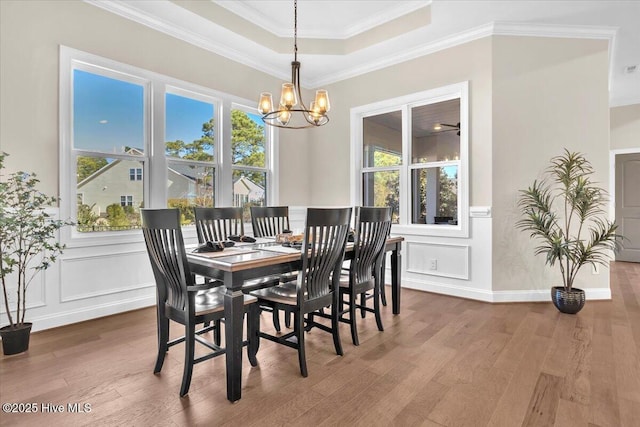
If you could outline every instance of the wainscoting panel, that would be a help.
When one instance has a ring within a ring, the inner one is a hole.
[[[416,274],[437,276],[468,280],[469,278],[469,259],[470,245],[464,245],[441,243],[408,242],[406,245],[407,261],[407,272]]]
[[[126,292],[155,286],[151,267],[146,252],[132,251],[107,254],[99,254],[87,256],[78,256],[61,260],[61,277],[60,290],[61,302],[66,302]]]

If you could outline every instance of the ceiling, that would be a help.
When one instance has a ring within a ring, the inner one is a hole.
[[[605,39],[610,41],[610,104],[614,106],[640,103],[640,1],[565,1],[485,0],[465,1],[440,0],[404,1],[298,0],[298,58],[302,64],[301,73],[303,87],[315,88],[490,35],[533,35],[543,37],[572,37]],[[149,1],[127,0],[84,0],[87,2],[285,80],[290,80],[290,63],[293,58],[293,0],[237,0],[155,0]],[[634,73],[628,70],[635,66]]]

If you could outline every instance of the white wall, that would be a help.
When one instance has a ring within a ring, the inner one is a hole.
[[[610,126],[611,130],[610,139],[610,148],[613,150],[636,149],[640,150],[640,104],[633,104],[625,106],[611,108],[610,113]]]
[[[539,293],[548,299],[549,287],[562,283],[556,268],[546,267],[542,256],[534,257],[534,243],[527,234],[515,229],[515,222],[521,217],[516,205],[519,189],[526,189],[546,168],[551,157],[562,154],[564,148],[584,153],[595,168],[594,180],[608,190],[609,164],[608,54],[606,41],[565,39],[493,37],[493,174],[492,183],[494,228],[493,233],[493,268],[492,281],[494,291],[503,292],[530,290],[531,295]],[[603,269],[599,275],[593,275],[589,266],[578,274],[575,285],[586,290],[588,299],[610,297],[608,269]]]

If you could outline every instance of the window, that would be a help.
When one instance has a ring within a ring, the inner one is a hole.
[[[139,210],[145,207],[175,207],[181,210],[183,226],[193,222],[193,206],[239,205],[244,206],[273,202],[273,163],[269,161],[274,149],[272,142],[274,131],[266,131],[255,109],[246,106],[254,103],[219,92],[62,46],[60,79],[61,177],[61,214],[77,221],[76,229],[63,232],[63,239],[84,238],[101,235],[109,236],[118,241],[139,240],[139,234],[125,234],[121,232],[140,227]]]
[[[353,144],[356,157],[354,203],[366,206],[391,206],[393,222],[401,226],[420,226],[425,234],[467,236],[468,197],[467,158],[468,147],[466,127],[467,119],[467,83],[463,83],[352,109]]]
[[[250,222],[250,206],[265,206],[267,195],[267,178],[268,174],[266,154],[266,142],[267,138],[264,125],[259,115],[236,108],[231,111],[232,129],[231,147],[232,151],[233,186],[232,190],[234,206],[240,206],[244,208],[244,222]]]
[[[181,212],[183,224],[191,224],[194,220],[194,207],[211,207],[215,205],[216,148],[216,100],[202,95],[172,89],[174,93],[165,93],[165,152],[168,159],[167,168],[167,206],[179,208]]]
[[[142,179],[142,169],[140,168],[131,168],[129,171],[129,177],[130,181],[141,181]]]
[[[129,206],[133,206],[133,196],[129,195],[125,195],[127,196],[120,196],[120,204],[122,207]]]

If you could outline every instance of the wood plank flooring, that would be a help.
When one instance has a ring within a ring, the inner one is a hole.
[[[615,262],[611,270],[612,301],[589,301],[579,315],[562,315],[549,303],[492,304],[403,289],[402,314],[394,317],[389,306],[384,308],[385,332],[378,332],[372,315],[359,321],[361,346],[352,346],[347,324],[340,326],[345,356],[336,356],[330,335],[314,329],[307,337],[308,378],[300,377],[295,350],[263,340],[258,354],[259,366],[254,368],[245,360],[243,375],[243,399],[233,405],[226,400],[224,356],[196,365],[189,395],[181,400],[178,395],[182,372],[182,346],[175,347],[169,352],[161,375],[153,375],[156,347],[155,309],[149,308],[32,334],[29,353],[0,358],[0,400],[4,403],[35,403],[38,413],[0,413],[0,425],[67,426],[97,425],[166,426],[206,425],[223,426],[392,426],[640,426],[640,264]],[[68,404],[90,404],[90,412],[70,413]],[[262,328],[271,330],[270,314],[262,314]],[[61,404],[64,412],[53,412]]]

